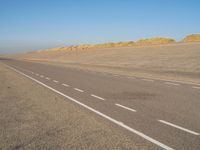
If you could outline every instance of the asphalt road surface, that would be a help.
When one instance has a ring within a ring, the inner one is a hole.
[[[1,59],[2,62],[12,69],[24,76],[58,94],[64,96],[68,100],[82,106],[85,110],[91,112],[98,117],[113,123],[114,126],[124,131],[127,135],[134,134],[140,137],[142,141],[145,144],[153,145],[155,149],[161,149],[200,150],[200,84],[187,84],[179,82],[150,79],[136,77],[122,76],[115,74],[110,74],[90,71],[82,69],[70,68],[56,66],[25,61],[6,59]]]

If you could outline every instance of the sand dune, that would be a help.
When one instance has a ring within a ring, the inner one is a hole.
[[[140,39],[136,41],[130,41],[112,42],[103,43],[93,44],[86,44],[74,45],[61,47],[55,48],[46,49],[42,50],[38,50],[37,52],[41,52],[56,51],[63,51],[80,50],[90,49],[103,48],[107,48],[124,47],[132,47],[137,46],[152,45],[167,44],[171,43],[175,43],[176,42],[175,40],[171,38],[161,37],[154,37],[152,38]],[[200,34],[192,34],[184,37],[181,41],[182,42],[191,42],[200,41]]]

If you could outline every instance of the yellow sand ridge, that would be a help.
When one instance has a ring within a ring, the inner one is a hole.
[[[121,47],[137,46],[148,45],[166,44],[170,43],[174,43],[176,42],[175,40],[171,38],[159,37],[152,37],[154,38],[139,39],[139,40],[135,42],[136,41],[132,41],[114,42],[110,42],[94,44],[86,44],[74,45],[62,47],[47,49],[43,50],[39,50],[38,52],[53,51],[62,51],[79,50],[89,49],[104,48]],[[187,42],[200,41],[200,34],[192,34],[184,37],[181,41],[182,42]]]

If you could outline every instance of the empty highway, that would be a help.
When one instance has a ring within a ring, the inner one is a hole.
[[[97,72],[81,69],[63,67],[27,61],[7,59],[0,59],[6,66],[33,81],[49,89],[50,91],[63,96],[69,101],[91,113],[104,121],[110,122],[114,127],[124,131],[127,136],[133,134],[139,137],[139,140],[143,143],[154,149],[164,149],[168,150],[172,149],[187,150],[200,150],[200,84],[188,84],[180,82],[169,81],[127,76],[122,76],[117,74],[113,74]]]

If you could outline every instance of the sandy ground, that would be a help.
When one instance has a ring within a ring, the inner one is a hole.
[[[124,131],[119,130],[119,128],[103,119],[68,101],[64,98],[35,83],[19,74],[9,69],[0,62],[0,149],[71,149],[69,150],[78,149],[120,149],[147,149],[143,144],[139,142],[140,138],[134,135],[125,136]]]
[[[148,77],[155,78],[159,78],[173,80],[178,80],[190,82],[200,83],[200,42],[194,42],[192,43],[181,43],[161,45],[131,47],[117,48],[97,49],[83,50],[64,52],[48,52],[38,53],[34,52],[21,55],[18,55],[17,58],[38,61],[48,62],[52,64],[56,64],[95,70],[100,71],[129,75]]]

